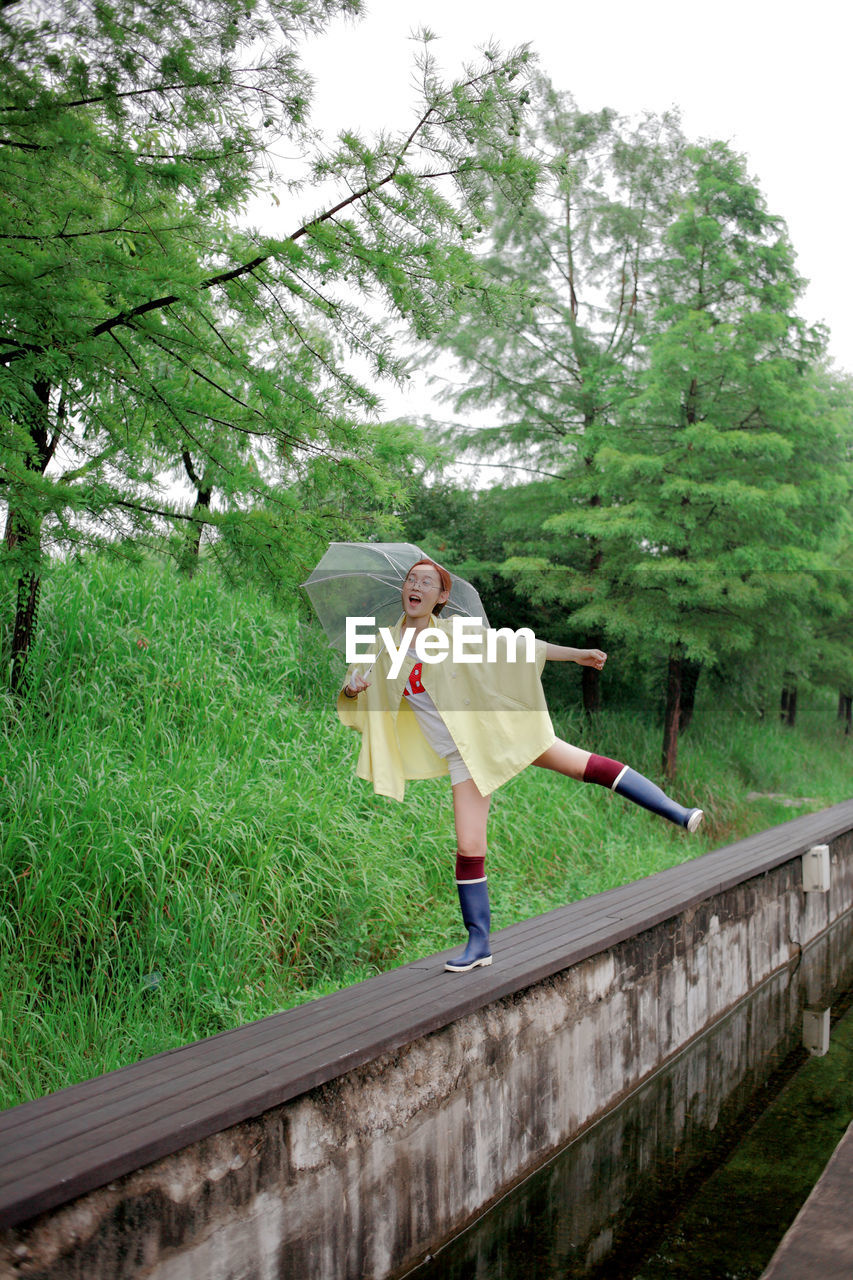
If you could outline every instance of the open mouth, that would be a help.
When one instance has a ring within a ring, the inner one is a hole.
[[[410,594],[407,596],[407,600],[410,605],[420,604],[422,601],[420,596],[416,594]]]

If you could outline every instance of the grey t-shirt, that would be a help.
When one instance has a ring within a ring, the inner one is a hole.
[[[440,757],[446,757],[456,750],[456,745],[430,695],[424,688],[421,681],[422,663],[416,662],[405,688],[404,694],[415,715],[422,732],[428,743]],[[411,648],[407,651],[410,656],[416,657],[416,651]]]

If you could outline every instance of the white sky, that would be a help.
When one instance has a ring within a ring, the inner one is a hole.
[[[580,5],[550,0],[367,0],[367,16],[357,23],[337,21],[327,32],[304,47],[305,62],[317,81],[312,120],[326,132],[405,127],[414,117],[412,30],[427,24],[441,39],[432,46],[446,74],[453,75],[492,37],[505,49],[528,42],[558,90],[569,90],[582,110],[611,106],[624,113],[680,107],[686,136],[722,138],[745,155],[772,212],[786,219],[801,274],[811,281],[800,308],[808,322],[824,321],[832,331],[830,352],[837,365],[853,371],[853,276],[848,255],[851,215],[851,57],[853,9],[841,0],[818,0],[794,5],[788,0],[718,0],[712,5],[689,4],[688,0],[608,0]],[[427,413],[423,388],[416,383],[406,397],[386,388],[384,396],[387,413]]]

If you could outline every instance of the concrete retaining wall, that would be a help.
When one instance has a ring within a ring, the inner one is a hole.
[[[543,1274],[578,1277],[593,1273],[609,1257],[615,1274],[627,1275],[643,1268],[652,1239],[658,1242],[655,1254],[659,1262],[659,1234],[677,1207],[685,1205],[755,1120],[755,1095],[769,1101],[788,1078],[788,1061],[803,1061],[803,1010],[828,1009],[853,985],[853,911],[684,1050],[508,1196],[468,1230],[441,1249],[433,1263],[416,1271],[417,1280],[465,1280],[502,1274],[497,1260],[513,1269],[521,1240],[530,1243]],[[819,1265],[813,1273],[824,1280]]]
[[[344,1280],[398,1276],[637,1087],[679,1051],[853,907],[853,832],[832,841],[832,888],[827,894],[803,894],[800,857],[720,894],[515,996],[505,998],[261,1116],[196,1144],[7,1234],[0,1248],[1,1280],[121,1280]]]

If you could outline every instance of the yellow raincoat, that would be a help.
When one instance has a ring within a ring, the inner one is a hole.
[[[535,662],[526,661],[524,639],[513,646],[501,637],[494,661],[486,661],[485,634],[481,662],[469,663],[455,662],[450,651],[441,661],[423,664],[422,683],[437,707],[480,793],[487,795],[527,766],[556,741],[540,680],[546,649],[544,641],[535,641]],[[361,748],[357,764],[357,776],[372,782],[376,793],[403,800],[406,780],[437,777],[448,773],[447,761],[437,755],[424,736],[403,692],[416,659],[406,655],[396,679],[390,677],[391,657],[377,639],[379,656],[369,676],[370,686],[356,698],[349,698],[340,690],[336,709],[343,724],[361,733]],[[451,636],[451,622],[433,615],[429,623]],[[395,646],[400,647],[403,615],[392,630]],[[469,640],[465,651],[476,654],[478,648]],[[348,683],[356,666],[365,667],[363,662],[350,668],[344,684]],[[516,661],[509,660],[511,646],[516,649]]]

